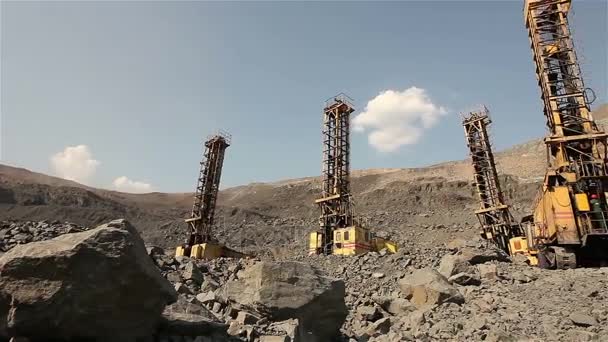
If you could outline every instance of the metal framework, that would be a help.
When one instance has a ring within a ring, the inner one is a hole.
[[[350,189],[350,115],[355,110],[352,104],[352,100],[344,93],[326,100],[323,112],[323,137],[322,198],[315,201],[320,205],[321,213],[319,221],[320,229],[323,234],[323,253],[327,254],[331,253],[331,246],[333,242],[333,230],[340,228],[348,227],[353,225],[353,206]]]
[[[487,127],[491,124],[488,110],[484,105],[481,110],[463,114],[463,125],[474,171],[474,182],[480,202],[480,208],[475,213],[481,225],[484,235],[491,239],[502,249],[508,252],[509,244],[509,239],[519,234],[519,228],[509,211],[509,206],[505,203],[503,194],[501,190]]]
[[[187,243],[188,246],[214,241],[211,231],[214,223],[214,216],[225,152],[231,141],[231,137],[227,132],[219,131],[218,133],[208,136],[204,144],[204,152],[203,157],[200,163],[200,169],[195,192],[194,201],[190,218],[185,220],[189,225],[191,231]]]
[[[545,115],[550,134],[546,139],[550,167],[560,171],[574,172],[580,177],[599,176],[606,176],[605,153],[607,135],[598,129],[590,114],[589,105],[570,31],[567,16],[571,4],[569,0],[526,0],[524,13],[534,57],[538,82],[541,89]]]
[[[550,133],[545,139],[549,167],[545,186],[571,184],[573,193],[603,194],[606,189],[606,178],[608,174],[606,166],[606,147],[608,135],[599,129],[590,114],[589,103],[572,39],[567,17],[571,4],[571,0],[525,0],[524,14],[534,58],[538,82],[541,89],[545,115]],[[567,177],[566,173],[574,173],[575,179]],[[587,231],[595,229],[589,226],[581,228]],[[578,216],[583,213],[574,213]]]

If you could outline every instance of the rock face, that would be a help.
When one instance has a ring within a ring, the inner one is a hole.
[[[0,257],[0,321],[6,322],[9,334],[37,338],[129,338],[152,335],[161,318],[161,314],[166,305],[176,300],[176,294],[170,283],[163,278],[148,255],[144,244],[134,227],[125,220],[116,220],[88,231],[60,236],[55,239],[16,246]]]
[[[229,282],[225,284],[222,290],[222,296],[229,301],[238,305],[245,309],[257,312],[273,321],[282,321],[294,318],[299,320],[300,324],[299,334],[302,341],[329,341],[338,335],[340,328],[344,322],[348,312],[345,303],[345,286],[343,281],[323,276],[318,270],[307,264],[298,262],[260,262],[239,273],[239,280]]]
[[[455,303],[464,303],[464,298],[460,292],[447,281],[447,279],[438,272],[428,268],[414,271],[412,274],[405,277],[399,281],[402,292],[407,298],[419,308],[427,308],[434,305],[448,302]]]

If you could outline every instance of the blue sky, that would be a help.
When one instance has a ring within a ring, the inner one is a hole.
[[[403,91],[412,87],[423,89],[430,102],[446,111],[415,143],[400,146],[395,152],[381,152],[369,144],[367,132],[352,132],[352,168],[416,167],[466,157],[466,147],[458,113],[479,104],[487,104],[493,116],[493,139],[498,150],[545,134],[542,105],[522,13],[522,1],[331,2],[43,2],[1,2],[1,66],[2,162],[57,175],[50,158],[70,146],[86,145],[87,158],[98,161],[89,165],[88,185],[110,188],[117,176],[150,184],[155,191],[192,191],[201,153],[201,139],[215,130],[224,129],[233,134],[233,144],[227,152],[222,186],[316,175],[320,173],[321,107],[325,99],[342,91],[353,97],[359,114],[370,100],[386,90]],[[594,89],[598,97],[594,105],[607,102],[607,1],[574,1],[571,23],[586,85]]]

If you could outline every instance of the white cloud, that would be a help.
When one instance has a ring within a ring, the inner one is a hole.
[[[441,117],[447,114],[447,110],[443,107],[437,105],[432,102],[424,89],[411,87],[403,91],[386,90],[368,102],[364,111],[353,119],[354,130],[360,132],[369,131],[368,141],[373,147],[382,152],[393,152],[402,146],[416,143],[427,129],[435,125]]]
[[[122,176],[117,178],[113,181],[113,185],[116,190],[124,192],[137,193],[142,193],[151,192],[152,188],[151,184],[146,183],[138,181],[134,181],[130,179],[125,176]]]
[[[56,175],[63,178],[86,184],[90,181],[100,163],[100,162],[94,159],[88,146],[84,145],[80,145],[76,146],[68,146],[62,151],[51,156],[51,166]]]

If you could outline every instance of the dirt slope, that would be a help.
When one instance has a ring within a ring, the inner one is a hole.
[[[459,160],[422,168],[354,170],[352,177],[353,189],[357,213],[367,218],[371,226],[387,231],[402,240],[415,238],[429,242],[475,233],[476,220],[472,212],[478,205],[470,180],[472,175],[469,160]],[[182,240],[185,230],[181,220],[190,210],[192,194],[172,193],[129,194],[92,188],[70,181],[0,164],[0,219],[55,220],[67,220],[84,225],[94,225],[122,216],[132,221],[146,239],[163,246],[172,246]],[[320,191],[319,177],[311,177],[272,183],[257,183],[225,189],[220,194],[217,217],[218,225],[217,234],[220,239],[241,247],[256,249],[280,245],[301,248],[304,234],[316,225],[318,213],[313,201]],[[545,168],[545,149],[540,138],[495,154],[499,170],[503,176],[503,188],[511,202],[516,216],[524,214],[529,207]],[[593,113],[601,127],[608,123],[608,105],[603,105]],[[417,234],[427,229],[433,230],[433,234]]]

